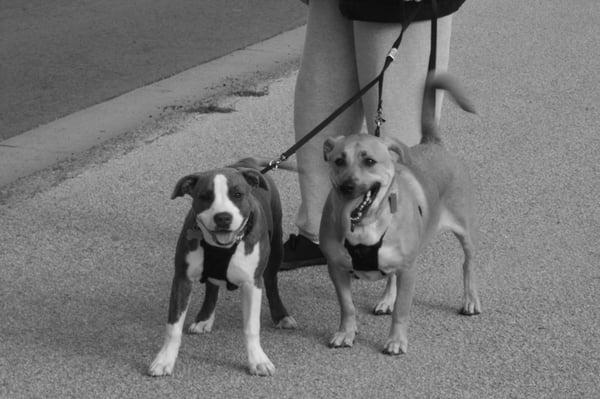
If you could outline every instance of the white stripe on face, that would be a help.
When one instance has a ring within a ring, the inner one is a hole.
[[[227,177],[222,174],[216,174],[213,180],[213,188],[214,198],[210,207],[202,212],[198,215],[204,225],[211,231],[215,229],[214,215],[222,212],[226,212],[232,214],[232,220],[230,230],[234,231],[240,228],[244,220],[244,218],[240,210],[230,199],[228,195],[229,189]]]

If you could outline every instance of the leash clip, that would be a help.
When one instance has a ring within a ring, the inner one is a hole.
[[[269,163],[268,165],[270,170],[276,170],[280,167],[279,166],[281,163],[286,161],[288,157],[284,154],[281,154],[279,158],[269,161]]]
[[[398,52],[398,48],[394,47],[392,47],[392,48],[389,52],[387,56],[388,57],[392,59],[390,60],[395,60],[396,55],[397,57]]]

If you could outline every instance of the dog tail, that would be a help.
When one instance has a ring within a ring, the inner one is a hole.
[[[435,116],[435,98],[437,89],[441,89],[447,91],[459,106],[464,110],[471,113],[476,113],[475,109],[455,80],[449,74],[443,73],[436,74],[432,72],[427,75],[424,91],[422,110],[422,134],[421,143],[441,143]]]

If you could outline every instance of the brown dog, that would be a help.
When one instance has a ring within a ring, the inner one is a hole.
[[[320,245],[327,259],[330,276],[335,286],[341,309],[341,321],[339,329],[329,342],[332,347],[352,346],[356,332],[356,317],[350,289],[351,278],[374,280],[389,278],[381,303],[374,309],[377,314],[392,312],[392,324],[390,333],[384,347],[384,353],[395,355],[406,352],[409,314],[414,293],[416,274],[415,259],[433,235],[444,228],[454,232],[463,247],[465,258],[463,266],[464,288],[464,299],[461,313],[468,315],[480,314],[481,307],[474,281],[472,260],[475,248],[476,227],[470,178],[462,164],[442,147],[436,129],[433,101],[436,89],[446,89],[463,109],[473,113],[472,107],[447,75],[430,75],[426,82],[423,105],[423,128],[421,144],[410,148],[397,141],[364,134],[328,139],[324,144],[324,156],[330,167],[330,175],[333,186],[324,208],[320,231]]]

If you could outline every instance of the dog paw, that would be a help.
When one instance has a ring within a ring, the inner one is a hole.
[[[275,371],[275,368],[273,364],[269,361],[269,362],[254,364],[256,365],[250,365],[249,369],[249,373],[252,375],[259,376],[270,376],[274,375]]]
[[[286,316],[277,323],[275,327],[279,329],[297,329],[298,327],[297,323],[294,318],[290,316]]]
[[[462,315],[473,316],[473,315],[477,315],[481,313],[481,305],[479,300],[477,297],[467,298],[465,299],[462,307],[459,313]]]
[[[345,331],[337,331],[334,335],[330,341],[329,345],[331,348],[335,348],[352,347],[355,338],[356,332],[354,331],[347,332]]]
[[[407,348],[408,342],[404,339],[388,339],[383,349],[383,353],[389,355],[399,355],[407,353]]]
[[[392,312],[394,305],[394,301],[390,302],[385,300],[382,300],[374,307],[373,312],[374,315],[388,315],[392,314]]]
[[[188,327],[187,332],[190,334],[202,334],[211,332],[213,327],[214,321],[214,317],[212,317],[207,320],[194,323],[193,323]]]
[[[149,367],[147,372],[149,376],[156,377],[164,376],[168,376],[172,375],[173,370],[175,362],[175,359],[169,359],[165,356],[164,356],[159,353],[155,359]]]

